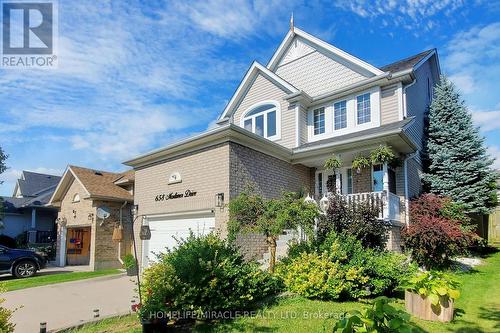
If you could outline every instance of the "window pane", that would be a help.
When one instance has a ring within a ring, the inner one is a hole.
[[[255,133],[261,136],[264,136],[264,116],[262,115],[255,117]]]
[[[336,130],[340,129],[348,127],[347,126],[347,116],[346,101],[342,101],[334,104],[334,129]]]
[[[358,124],[360,124],[367,123],[371,121],[371,112],[370,99],[370,95],[368,92],[367,94],[361,95],[357,97],[357,120]]]
[[[246,114],[245,116],[247,117],[253,115],[257,115],[255,114],[261,113],[265,111],[270,110],[275,108],[275,105],[269,104],[264,104],[266,105],[259,106],[255,108],[251,111]]]
[[[313,111],[314,136],[315,135],[321,134],[325,132],[325,115],[324,108],[320,108]]]
[[[252,119],[248,119],[244,121],[244,128],[249,131],[251,132],[252,130]]]
[[[272,111],[272,112],[267,113],[267,137],[270,137],[276,135],[276,111]]]

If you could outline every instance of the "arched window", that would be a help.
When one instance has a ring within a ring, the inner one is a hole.
[[[73,198],[73,202],[78,202],[80,201],[80,197],[78,193],[74,195]]]
[[[241,125],[245,129],[270,140],[274,140],[279,139],[280,135],[280,117],[281,119],[279,103],[272,101],[267,101],[256,104],[249,108],[242,118]]]

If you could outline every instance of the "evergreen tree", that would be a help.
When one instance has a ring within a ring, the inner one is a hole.
[[[491,168],[493,161],[488,155],[484,143],[484,139],[479,133],[479,129],[473,125],[472,117],[460,95],[453,84],[444,77],[441,77],[440,83],[435,87],[434,98],[429,111],[427,134],[427,149],[428,169],[424,176],[424,184],[429,187],[430,192],[451,197],[454,201],[463,204],[466,212],[471,213],[486,214],[489,210],[490,200],[492,191],[491,184],[494,180],[495,176]]]

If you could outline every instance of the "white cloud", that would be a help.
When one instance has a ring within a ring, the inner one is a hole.
[[[336,0],[335,5],[339,8],[352,12],[360,17],[372,19],[381,18],[384,26],[392,25],[414,31],[414,34],[418,34],[415,30],[416,23],[425,31],[429,31],[436,27],[438,23],[432,18],[439,14],[442,14],[449,18],[457,15],[457,11],[465,6],[465,0],[459,0],[386,0]]]
[[[496,146],[491,146],[489,147],[488,148],[488,152],[492,158],[496,159],[495,160],[492,167],[497,170],[500,170],[500,148]]]
[[[473,119],[476,125],[480,126],[482,131],[485,132],[497,130],[500,130],[500,110],[494,111],[479,111],[473,110],[472,113]]]

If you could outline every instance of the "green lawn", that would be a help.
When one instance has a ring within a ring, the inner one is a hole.
[[[346,311],[360,308],[367,305],[359,302],[328,302],[309,300],[298,297],[282,298],[274,304],[262,310],[254,317],[244,317],[231,321],[208,325],[201,324],[194,327],[194,332],[305,332],[309,333],[318,332],[330,332],[337,317]],[[489,333],[500,332],[500,251],[485,260],[486,264],[479,267],[473,272],[457,274],[458,279],[462,282],[462,294],[456,305],[457,313],[454,322],[445,324],[425,321],[414,319],[414,322],[428,332]],[[141,332],[135,315],[107,320],[96,324],[88,325],[81,329],[73,331],[81,333],[102,332]],[[404,301],[399,301],[399,307],[404,308]]]
[[[117,269],[111,269],[107,270],[102,270],[90,272],[75,272],[61,273],[46,275],[41,275],[23,279],[16,279],[14,278],[2,281],[0,281],[0,285],[4,286],[6,289],[6,291],[10,291],[41,286],[59,283],[72,281],[117,274],[121,273],[121,271]]]

